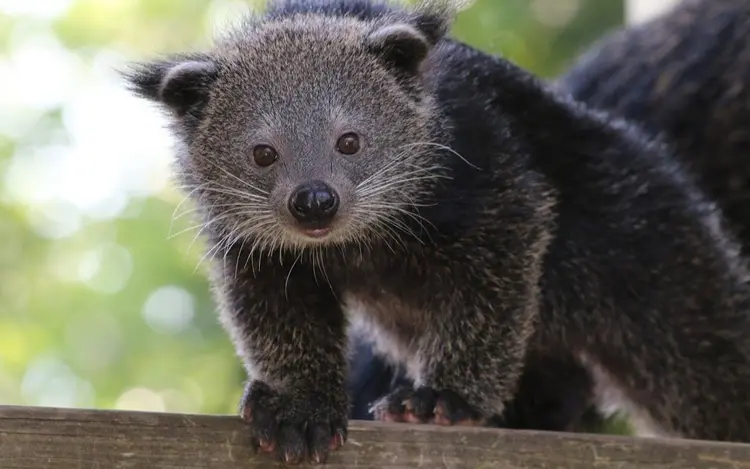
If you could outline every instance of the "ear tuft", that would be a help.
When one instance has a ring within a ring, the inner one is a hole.
[[[472,4],[475,0],[416,0],[412,8],[412,12],[416,17],[413,22],[417,27],[427,38],[433,46],[442,38],[447,35],[458,13]]]
[[[380,27],[369,34],[367,43],[370,51],[381,57],[386,63],[399,69],[414,73],[427,55],[431,47],[429,39],[411,24],[399,23]]]
[[[199,111],[207,101],[210,87],[218,75],[218,68],[214,62],[204,58],[184,58],[136,64],[123,73],[131,91],[141,97],[164,105],[181,116],[189,113],[194,114]]]

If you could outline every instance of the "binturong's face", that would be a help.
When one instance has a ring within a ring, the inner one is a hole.
[[[181,149],[176,166],[179,180],[203,210],[212,230],[229,237],[226,242],[249,240],[261,249],[297,249],[314,246],[375,241],[396,234],[441,171],[435,143],[435,111],[422,83],[422,70],[433,44],[438,40],[408,21],[366,22],[350,18],[335,18],[309,14],[251,21],[222,40],[211,53],[180,56],[137,66],[127,77],[137,94],[160,103],[168,112]]]

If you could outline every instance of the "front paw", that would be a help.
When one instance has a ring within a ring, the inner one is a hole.
[[[277,393],[261,381],[253,381],[246,386],[240,409],[241,418],[249,425],[255,442],[262,451],[276,454],[281,460],[291,464],[298,464],[307,458],[315,463],[322,463],[326,461],[329,451],[337,449],[346,441],[347,429],[347,403],[345,391],[335,396],[303,392]]]
[[[410,386],[402,386],[373,404],[371,410],[376,420],[391,422],[430,423],[441,425],[480,426],[488,425],[489,421],[478,411],[456,392],[446,389],[439,391],[429,387],[422,387],[415,389]]]

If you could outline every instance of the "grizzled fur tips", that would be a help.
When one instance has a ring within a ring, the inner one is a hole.
[[[701,187],[717,201],[733,231],[737,232],[744,255],[750,251],[750,134],[745,130],[750,118],[750,4],[745,0],[684,0],[667,13],[646,23],[623,28],[606,36],[585,53],[556,83],[559,88],[591,106],[604,109],[637,122],[651,133],[659,134],[673,144],[678,156]],[[602,423],[593,421],[579,426],[579,418],[615,409],[610,403],[596,410],[591,408],[593,389],[584,369],[570,358],[561,357],[559,352],[546,360],[528,360],[517,395],[507,409],[503,424],[515,428],[588,431],[590,423],[598,427]],[[375,400],[385,394],[403,380],[403,373],[390,366],[383,358],[366,353],[364,344],[358,344],[353,360],[350,387],[353,397],[353,416],[365,419],[366,400]]]
[[[559,87],[592,107],[603,109],[636,122],[647,132],[659,135],[670,143],[689,174],[708,195],[715,200],[725,216],[728,228],[738,237],[742,254],[746,257],[750,251],[750,135],[745,129],[750,117],[750,4],[744,0],[683,0],[669,11],[646,23],[627,27],[609,34],[592,47],[556,82]],[[607,398],[598,402],[599,413],[618,409],[615,395],[604,393]],[[560,395],[583,395],[587,385],[582,382],[577,390],[566,384]],[[588,398],[570,402],[587,403]]]
[[[750,440],[750,365],[747,272],[723,228],[721,215],[682,171],[665,145],[626,122],[572,100],[516,66],[444,36],[431,39],[434,22],[418,11],[354,1],[319,1],[313,12],[303,4],[253,19],[206,51],[210,67],[152,64],[151,75],[162,76],[156,99],[171,110],[172,126],[181,141],[176,161],[177,177],[199,206],[215,262],[210,276],[223,320],[250,375],[240,410],[260,448],[292,463],[308,459],[319,462],[346,440],[349,399],[346,391],[348,332],[353,328],[369,331],[378,349],[403,364],[412,384],[407,411],[424,421],[452,424],[495,421],[518,390],[527,355],[546,350],[566,349],[589,370],[598,390],[616,391],[634,415],[661,433],[725,440]],[[393,399],[383,399],[375,413],[393,416]]]

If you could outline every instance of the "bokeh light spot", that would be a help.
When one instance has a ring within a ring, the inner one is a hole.
[[[174,334],[179,333],[185,330],[191,325],[195,312],[195,301],[191,293],[182,288],[174,286],[164,286],[152,292],[147,299],[143,308],[143,315],[147,323],[154,331],[165,334]]]
[[[126,391],[118,397],[114,407],[120,410],[149,411],[160,412],[165,411],[166,406],[163,398],[159,393],[147,388],[140,387],[130,389]]]

